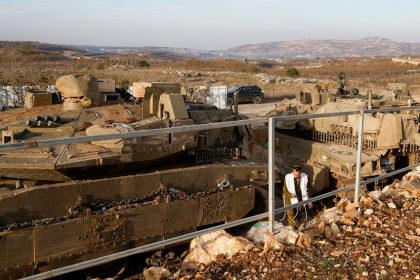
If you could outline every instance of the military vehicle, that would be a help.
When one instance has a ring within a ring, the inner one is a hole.
[[[3,178],[0,196],[0,278],[18,278],[167,238],[207,226],[242,218],[257,206],[255,202],[267,181],[267,165],[249,161],[229,159],[241,157],[239,145],[245,132],[243,127],[125,139],[121,139],[39,148],[34,144],[33,148],[0,153],[0,174]],[[149,89],[145,91],[141,104],[119,104],[96,107],[101,98],[97,93],[97,84],[92,77],[76,76],[65,78],[58,87],[62,92],[64,103],[43,109],[30,108],[15,120],[4,123],[1,133],[3,143],[12,143],[22,141],[34,143],[42,139],[108,134],[234,120],[241,118],[230,110],[221,110],[205,104],[186,103],[182,94]],[[201,165],[167,170],[168,159],[183,156],[191,157]],[[141,174],[153,163],[160,164],[160,171]],[[227,159],[224,163],[212,164],[208,163]]]
[[[297,121],[277,122],[276,126],[277,130],[276,135],[277,164],[280,169],[280,173],[285,174],[290,171],[293,165],[300,163],[312,179],[313,191],[319,191],[328,186],[336,186],[340,187],[354,181],[356,169],[356,160],[358,125],[359,119],[357,115],[322,118]],[[414,164],[420,161],[419,113],[401,112],[399,113],[387,113],[365,114],[365,123],[363,136],[362,177],[367,178]],[[270,116],[353,111],[360,110],[367,107],[378,108],[396,105],[383,99],[363,98],[356,96],[348,98],[323,92],[313,85],[309,85],[302,91],[298,93],[296,99],[284,102],[277,105],[275,110],[269,113]],[[243,154],[249,158],[266,160],[267,126],[262,128],[254,128],[251,132],[252,136],[245,139]]]
[[[254,208],[256,188],[265,186],[267,181],[267,165],[243,160],[142,174],[103,179],[66,182],[11,190],[3,190],[0,195],[0,279],[14,279],[45,271],[149,243],[173,237],[183,233],[195,231],[210,225],[236,220],[245,216]]]
[[[107,175],[117,175],[155,163],[161,163],[164,159],[190,153],[200,164],[240,156],[239,144],[244,134],[243,127],[196,132],[176,133],[165,135],[104,141],[57,146],[46,148],[34,148],[0,153],[0,177],[18,180],[15,182],[8,180],[8,187],[28,186],[50,182],[55,182],[85,178],[104,177],[103,168],[107,169]],[[133,104],[120,104],[98,107],[92,107],[100,101],[97,93],[97,84],[90,78],[71,77],[65,80],[66,87],[57,82],[57,88],[62,89],[64,98],[63,110],[54,115],[40,115],[38,109],[32,108],[25,112],[25,118],[6,123],[1,131],[3,144],[21,141],[31,142],[44,139],[129,132],[149,129],[174,127],[241,119],[230,110],[220,110],[210,105],[185,102],[184,95],[159,91],[146,91],[141,105]]]

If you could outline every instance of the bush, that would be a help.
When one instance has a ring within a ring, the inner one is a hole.
[[[295,78],[300,76],[300,72],[298,71],[299,70],[293,67],[289,68],[286,71],[286,75],[289,77]]]
[[[38,77],[38,82],[39,86],[43,89],[46,89],[50,83],[51,82],[51,78],[46,74],[44,73],[40,73]]]
[[[20,47],[19,52],[24,55],[29,55],[34,53],[34,49],[32,45],[29,43],[25,43]]]
[[[137,67],[142,68],[149,68],[150,66],[150,65],[147,61],[143,60],[138,60],[136,64]]]
[[[101,61],[99,61],[95,63],[94,68],[96,70],[103,70],[105,67],[105,63]]]
[[[129,80],[125,79],[120,80],[116,79],[117,85],[118,85],[122,88],[126,90],[130,87],[130,83],[131,84]]]

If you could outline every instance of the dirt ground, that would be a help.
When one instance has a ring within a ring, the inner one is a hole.
[[[343,232],[327,238],[315,234],[313,238],[312,247],[308,249],[290,246],[278,251],[263,252],[261,248],[254,248],[251,252],[239,254],[228,260],[222,257],[207,266],[200,266],[199,270],[184,279],[325,279],[420,279],[420,200],[402,194],[387,199],[380,203],[375,203],[371,206],[372,214],[366,215],[358,220],[357,224],[347,227]]]

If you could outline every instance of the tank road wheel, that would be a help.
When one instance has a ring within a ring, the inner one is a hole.
[[[263,101],[262,100],[261,96],[255,96],[253,100],[254,104],[259,104]]]
[[[232,97],[228,97],[227,100],[227,105],[229,106],[234,104],[234,101]]]

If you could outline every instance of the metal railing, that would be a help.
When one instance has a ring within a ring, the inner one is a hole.
[[[268,156],[269,160],[268,164],[269,208],[267,212],[220,225],[182,235],[134,248],[60,268],[55,269],[28,277],[23,279],[45,279],[103,264],[126,257],[186,241],[192,238],[216,231],[250,223],[263,219],[268,218],[271,231],[274,231],[275,214],[281,213],[301,206],[309,203],[319,201],[336,195],[340,193],[355,190],[355,201],[359,200],[359,192],[362,185],[366,185],[416,168],[420,166],[417,162],[413,165],[365,181],[361,181],[361,158],[363,147],[362,138],[364,123],[364,114],[368,113],[389,112],[396,112],[406,110],[419,110],[420,106],[412,106],[408,107],[393,107],[380,109],[314,114],[273,117],[268,120],[269,138]],[[331,117],[349,115],[360,115],[356,174],[356,183],[352,185],[323,194],[298,203],[276,209],[274,207],[275,164],[274,160],[275,156],[275,123],[279,121],[290,121]],[[46,147],[60,145],[82,143],[115,139],[128,138],[184,132],[198,131],[210,129],[249,125],[260,125],[266,123],[267,119],[250,119],[246,120],[207,124],[148,130],[106,135],[88,136],[42,140],[0,145],[0,152],[19,149]]]

